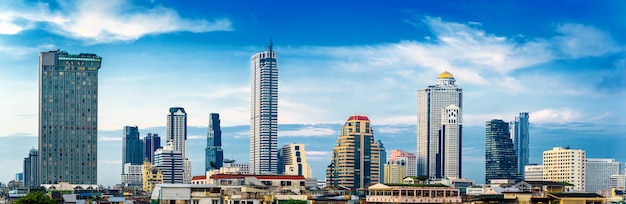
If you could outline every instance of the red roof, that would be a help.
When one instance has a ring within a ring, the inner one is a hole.
[[[193,175],[192,180],[206,180],[206,175],[202,175],[204,176],[194,176]]]
[[[242,179],[246,177],[255,177],[260,180],[304,180],[306,179],[302,176],[290,175],[262,175],[242,174],[215,174],[210,176],[211,179]]]
[[[362,120],[369,121],[368,117],[364,115],[352,115],[354,116],[350,116],[350,119],[349,117],[348,121],[353,120]]]

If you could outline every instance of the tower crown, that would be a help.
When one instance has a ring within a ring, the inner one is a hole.
[[[450,72],[444,71],[444,72],[440,74],[438,78],[441,79],[454,79],[454,77]]]

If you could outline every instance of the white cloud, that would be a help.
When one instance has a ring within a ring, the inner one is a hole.
[[[561,52],[562,52],[570,57],[577,58],[593,56],[600,56],[609,53],[621,50],[615,43],[611,36],[607,33],[592,26],[570,23],[568,24],[559,25],[555,30],[563,35],[561,36],[555,37],[555,41]]]
[[[122,141],[122,138],[120,137],[101,137],[97,140],[102,141]]]
[[[310,156],[322,156],[331,155],[332,152],[326,151],[307,151],[306,153],[307,157]]]
[[[40,23],[49,24],[54,32],[95,43],[135,40],[145,35],[182,31],[196,32],[227,31],[232,31],[233,27],[228,19],[222,18],[210,19],[183,19],[175,10],[161,6],[156,6],[152,8],[144,8],[135,6],[124,0],[110,0],[104,1],[93,0],[77,1],[59,1],[59,10],[54,10],[46,3],[36,3],[36,5],[20,6],[7,6],[12,8],[0,9],[0,34],[16,34],[24,30],[33,28],[35,24]]]
[[[378,128],[374,127],[377,132],[377,133],[390,134],[394,134],[404,132],[411,131],[413,130],[409,130],[406,126],[396,126],[388,125],[384,125],[382,126],[378,126]],[[414,124],[417,122],[415,121],[412,123]],[[415,126],[414,128],[416,128]]]
[[[205,139],[206,139],[206,136],[194,135],[190,135],[192,136],[187,136],[187,139],[190,140]]]
[[[278,132],[278,136],[281,137],[317,137],[322,136],[320,137],[329,136],[333,136],[338,134],[336,131],[330,128],[326,128],[309,126],[298,130],[279,130]]]
[[[529,115],[533,123],[560,123],[580,121],[582,119],[581,114],[577,111],[573,110],[569,108],[562,108],[558,109],[544,109],[532,112]]]

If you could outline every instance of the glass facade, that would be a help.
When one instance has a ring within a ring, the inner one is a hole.
[[[123,149],[122,168],[127,162],[134,165],[138,165],[143,163],[143,148],[142,150],[143,144],[140,138],[140,134],[137,126],[125,126],[123,130],[124,134],[123,141]]]
[[[221,147],[222,144],[221,139],[222,132],[221,131],[219,115],[218,113],[211,113],[209,117],[209,121],[207,137],[207,146],[205,150],[205,171],[215,170],[219,170],[223,165],[223,151]]]
[[[515,121],[510,123],[511,132],[514,144],[514,148],[516,152],[517,158],[517,165],[519,175],[524,175],[524,170],[526,165],[529,165],[529,121],[529,114],[526,112],[521,112],[518,117],[515,117]]]
[[[39,65],[39,152],[40,184],[57,184],[61,182],[68,182],[72,184],[97,184],[97,162],[98,74],[101,64],[102,58],[94,54],[69,54],[63,51],[40,52]]]
[[[486,147],[485,179],[487,184],[493,179],[513,179],[518,180],[520,179],[517,168],[517,159],[509,131],[509,124],[501,120],[494,119],[486,122],[486,142],[485,149]]]
[[[159,135],[157,134],[148,133],[147,136],[144,137],[143,142],[144,151],[143,149],[144,158],[142,159],[146,159],[149,160],[152,164],[154,161],[154,153],[157,149],[161,148],[161,139]]]

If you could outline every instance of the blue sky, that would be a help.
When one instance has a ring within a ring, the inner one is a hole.
[[[395,125],[404,126],[416,124],[417,90],[435,83],[437,75],[446,70],[454,74],[458,85],[464,89],[464,126],[483,127],[485,121],[496,118],[510,120],[520,111],[530,112],[530,121],[538,127],[554,124],[574,128],[552,136],[565,139],[578,132],[597,130],[621,143],[625,137],[626,61],[626,5],[620,1],[448,1],[444,2],[404,1],[367,2],[359,1],[237,1],[158,1],[87,0],[78,2],[66,0],[37,2],[16,0],[0,2],[0,107],[0,137],[31,137],[37,135],[37,108],[38,52],[60,49],[73,53],[95,53],[103,57],[103,65],[99,73],[99,130],[116,131],[127,125],[137,125],[141,128],[164,126],[168,107],[183,106],[189,115],[189,125],[201,127],[208,125],[208,113],[220,112],[223,126],[247,125],[249,118],[249,80],[250,58],[255,52],[263,50],[271,36],[279,56],[279,124],[304,124],[302,129],[279,132],[293,137],[315,135],[336,136],[337,130],[315,126],[321,124],[340,124],[354,113],[367,114],[373,123],[386,127],[377,133],[393,138]],[[121,135],[99,135],[103,141],[121,143]],[[0,172],[4,181],[21,170],[17,168]],[[26,155],[33,145],[23,145],[20,155]],[[112,165],[122,158],[100,158]],[[3,160],[21,160],[21,156],[4,156]],[[247,149],[247,143],[235,144]],[[316,154],[327,154],[320,150]]]

